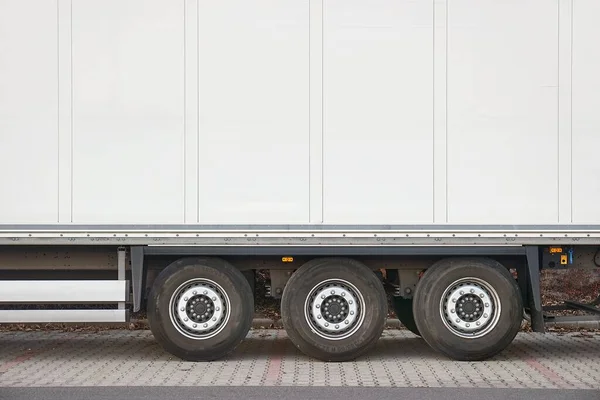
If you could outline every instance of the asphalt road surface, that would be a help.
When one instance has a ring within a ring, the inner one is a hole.
[[[156,388],[124,387],[79,387],[77,388],[0,388],[0,399],[5,400],[163,400],[171,399],[196,400],[218,399],[223,400],[266,400],[270,399],[285,400],[347,400],[351,399],[372,400],[402,399],[419,400],[557,400],[600,400],[600,392],[592,390],[521,389],[474,389],[452,388],[403,388],[313,387],[268,387],[262,388],[250,387],[162,387]]]

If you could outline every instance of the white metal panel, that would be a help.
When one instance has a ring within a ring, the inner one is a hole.
[[[128,318],[127,310],[108,309],[104,310],[95,309],[91,310],[75,309],[77,310],[60,309],[62,310],[0,310],[0,323],[81,323],[85,322],[92,323],[127,322]]]
[[[0,303],[99,303],[122,302],[127,300],[127,288],[128,282],[123,280],[107,280],[103,281],[97,280],[79,281],[75,280],[63,281],[54,280],[38,281],[27,280],[25,281],[0,281]]]
[[[434,73],[433,77],[434,89],[434,108],[433,112],[434,120],[434,134],[433,167],[434,187],[433,191],[434,207],[433,213],[434,219],[433,223],[443,223],[447,222],[447,157],[447,60],[447,14],[448,10],[446,1],[434,1]]]
[[[573,129],[572,135],[573,145],[572,171],[573,175],[573,223],[600,223],[600,23],[600,2],[596,0],[575,0],[573,10],[573,48],[572,105],[573,113],[572,117]]]
[[[559,224],[570,224],[572,220],[572,179],[573,175],[572,166],[572,54],[573,32],[572,27],[573,17],[572,12],[573,0],[559,0],[559,40],[558,83],[559,87],[558,114],[558,185]]]
[[[558,222],[558,135],[557,116],[558,94],[558,0],[533,0],[511,1],[483,0],[453,0],[448,3],[448,109],[447,158],[449,223],[479,223],[526,224]]]
[[[58,221],[58,94],[57,69],[57,2],[49,0],[1,0],[0,5],[0,189],[0,223],[45,223]]]
[[[289,223],[308,222],[309,150],[309,2],[294,0],[225,0],[219,1],[201,0],[199,4],[199,99],[200,158],[199,213],[200,221],[206,223]]]
[[[57,14],[58,22],[57,38],[58,42],[58,127],[58,200],[58,223],[72,223],[72,143],[72,72],[72,0],[58,0]]]
[[[73,3],[73,220],[78,223],[182,223],[184,216],[184,2],[168,0],[79,0]]]
[[[309,53],[310,75],[310,151],[310,164],[309,168],[310,172],[310,187],[309,191],[310,197],[310,204],[309,209],[310,213],[309,222],[318,224],[323,222],[323,0],[309,0],[310,4],[310,40]]]
[[[324,222],[329,223],[427,223],[433,220],[433,2],[401,0],[327,0],[324,4],[324,70],[323,74],[324,86]]]
[[[198,102],[199,98],[198,83],[198,0],[185,0],[185,167],[185,200],[185,213],[184,218],[186,223],[198,223],[198,190],[199,178],[198,174],[199,170],[198,165],[198,131],[199,113]]]

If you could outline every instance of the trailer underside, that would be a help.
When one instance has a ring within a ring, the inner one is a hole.
[[[422,273],[431,266],[445,260],[469,258],[496,260],[515,276],[523,302],[524,317],[536,332],[545,332],[545,321],[559,322],[563,319],[573,322],[575,317],[554,316],[549,313],[561,309],[577,309],[590,315],[578,317],[577,321],[600,321],[600,310],[597,303],[586,304],[567,302],[562,306],[542,307],[539,272],[543,269],[595,269],[600,265],[599,246],[580,244],[597,240],[598,230],[571,230],[566,233],[553,231],[516,233],[511,235],[520,242],[534,239],[551,240],[554,246],[507,243],[500,245],[488,245],[489,239],[505,241],[511,231],[505,230],[478,233],[461,231],[443,231],[426,233],[382,232],[333,231],[294,232],[288,236],[262,231],[256,236],[250,236],[250,231],[214,235],[190,230],[154,232],[154,237],[147,237],[143,230],[122,230],[118,233],[91,231],[32,231],[28,233],[2,230],[0,236],[14,245],[0,245],[0,268],[4,277],[0,284],[0,323],[31,323],[76,322],[101,323],[127,322],[131,311],[136,312],[146,308],[148,296],[158,275],[168,266],[180,260],[201,259],[222,259],[243,273],[255,292],[255,270],[269,270],[270,274],[267,290],[269,296],[281,298],[294,271],[316,259],[350,259],[363,264],[376,273],[389,295],[393,296],[395,304],[412,306],[412,299]],[[184,236],[200,238],[214,244],[209,246],[189,245],[173,245],[173,237],[186,241]],[[421,239],[431,238],[440,245],[394,245],[392,240],[413,241],[415,234]],[[412,313],[401,315],[408,308],[396,308],[396,312],[408,329],[415,329]],[[221,240],[257,239],[246,245],[214,245]],[[143,238],[150,242],[160,241],[158,245],[129,245]],[[456,240],[472,240],[476,237],[480,244],[456,245]],[[120,246],[101,241],[102,236],[113,241],[124,241]],[[302,244],[309,238],[319,241],[319,245]],[[378,245],[356,244],[367,240]],[[66,246],[63,241],[77,243]]]

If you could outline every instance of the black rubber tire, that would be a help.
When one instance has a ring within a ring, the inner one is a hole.
[[[440,260],[426,271],[417,285],[413,300],[413,306],[416,325],[424,340],[433,348],[453,359],[463,361],[485,360],[499,353],[509,345],[520,330],[523,314],[523,305],[520,292],[514,278],[506,268],[495,260],[483,258],[458,258]],[[501,310],[499,320],[495,327],[484,336],[477,338],[464,338],[455,334],[447,328],[442,319],[440,308],[441,299],[446,289],[454,282],[462,277],[471,277],[478,278],[488,283],[497,293],[500,300]]]
[[[230,264],[218,258],[185,258],[172,263],[161,272],[154,282],[149,296],[147,309],[150,328],[158,343],[168,352],[181,359],[189,361],[212,361],[223,357],[235,349],[245,337],[250,329],[254,313],[254,300],[249,282],[241,272]],[[189,338],[180,333],[171,321],[169,314],[169,305],[171,297],[180,285],[193,278],[202,278],[209,279],[220,285],[227,294],[230,301],[230,316],[224,328],[216,336],[202,340]]]
[[[400,297],[393,297],[392,301],[396,315],[404,327],[417,336],[421,336],[419,331],[416,325],[414,317],[413,304],[413,299],[407,299]]]
[[[281,311],[283,324],[290,339],[298,349],[308,356],[324,361],[335,361],[339,362],[352,360],[369,351],[376,343],[384,329],[387,313],[387,298],[382,284],[373,271],[356,260],[344,258],[327,258],[311,260],[301,267],[291,276],[284,289],[281,304]],[[366,310],[362,325],[352,335],[345,339],[333,340],[321,337],[315,333],[307,321],[304,310],[305,302],[311,291],[317,284],[329,279],[342,279],[354,285],[364,298]]]

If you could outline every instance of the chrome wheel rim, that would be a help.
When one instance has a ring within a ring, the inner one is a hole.
[[[170,300],[169,309],[170,318],[173,324],[181,334],[191,339],[204,340],[215,336],[224,328],[228,321],[230,316],[230,302],[228,296],[221,286],[212,280],[204,279],[193,279],[187,281],[178,287],[174,292]]]
[[[455,335],[465,338],[478,338],[486,335],[496,327],[501,313],[501,306],[499,297],[495,289],[487,282],[478,278],[469,277],[457,280],[447,287],[440,301],[440,311],[442,319],[447,328]]]
[[[345,280],[331,279],[319,283],[310,291],[305,303],[305,314],[306,320],[314,333],[326,339],[333,340],[340,340],[348,338],[356,332],[362,325],[364,321],[365,302],[362,295],[355,286]]]

